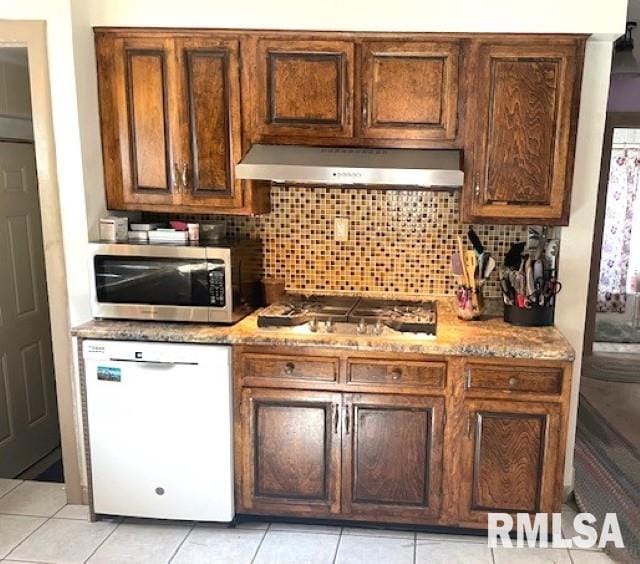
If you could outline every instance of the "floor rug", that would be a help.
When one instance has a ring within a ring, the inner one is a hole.
[[[640,451],[617,432],[597,410],[581,395],[579,405],[575,455],[575,497],[580,510],[594,514],[598,523],[602,523],[606,513],[616,512],[625,545],[624,550],[607,547],[607,551],[615,558],[627,562],[640,562]]]
[[[594,339],[597,342],[630,343],[640,343],[640,328],[636,328],[632,327],[630,322],[613,323],[605,320],[596,320],[595,334]]]
[[[640,355],[631,354],[607,353],[594,353],[593,355],[584,357],[583,362],[582,373],[583,377],[587,377],[615,382],[640,383]]]

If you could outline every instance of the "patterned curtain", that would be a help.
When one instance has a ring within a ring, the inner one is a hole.
[[[607,196],[599,280],[597,312],[617,312],[624,313],[626,306],[626,287],[630,255],[630,245],[633,222],[634,203],[637,196],[640,177],[640,149],[613,149],[612,154]]]

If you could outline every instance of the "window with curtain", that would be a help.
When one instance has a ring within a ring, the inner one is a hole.
[[[630,282],[640,264],[640,198],[638,194],[638,187],[640,179],[640,144],[627,145],[616,147],[616,138],[614,134],[614,146],[612,153],[608,186],[598,290],[598,302],[597,311],[625,313]]]

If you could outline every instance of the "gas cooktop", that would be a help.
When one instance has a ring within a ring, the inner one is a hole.
[[[424,333],[431,335],[436,335],[437,317],[436,301],[379,300],[379,299],[324,296],[305,297],[301,296],[289,296],[282,301],[264,308],[258,315],[258,326],[262,328],[271,327],[293,327],[307,325],[311,332],[346,333],[367,334],[381,335],[390,331]]]

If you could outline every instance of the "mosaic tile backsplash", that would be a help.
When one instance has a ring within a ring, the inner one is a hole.
[[[456,235],[461,234],[465,243],[469,225],[459,222],[459,193],[403,190],[375,190],[363,188],[320,187],[308,188],[277,185],[271,188],[271,214],[254,217],[207,216],[181,215],[183,219],[218,219],[226,221],[229,237],[246,237],[262,240],[264,252],[264,276],[285,279],[287,290],[308,293],[356,293],[389,294],[397,296],[436,296],[454,294],[456,287],[449,263],[456,246]],[[475,228],[487,251],[493,255],[499,266],[512,243],[527,240],[527,226],[476,225]],[[342,242],[336,241],[334,235],[334,218],[347,218],[349,222],[349,240]],[[497,269],[483,289],[486,297],[500,297]]]

